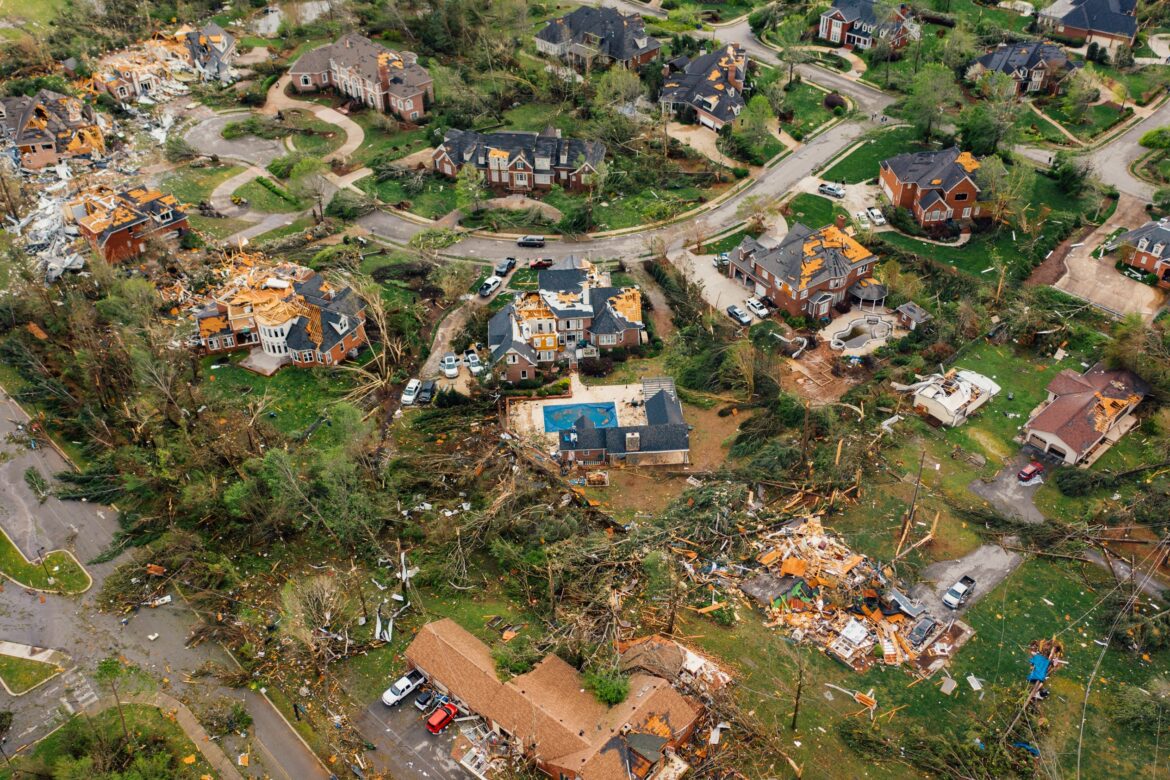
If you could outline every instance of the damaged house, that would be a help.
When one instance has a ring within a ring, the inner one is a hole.
[[[304,367],[335,365],[356,354],[366,342],[364,304],[351,288],[334,288],[317,271],[289,263],[274,265],[255,262],[249,258],[230,271],[228,279],[194,315],[197,333],[194,340],[200,351],[211,354],[251,348],[252,354],[239,365],[269,376],[285,365]]]
[[[595,65],[619,64],[627,68],[635,68],[652,60],[662,48],[660,42],[646,32],[643,18],[636,13],[625,14],[613,8],[583,6],[562,17],[550,20],[545,28],[535,34],[536,49],[544,54],[562,59],[581,69],[587,69]]]
[[[1031,414],[1022,431],[1023,442],[1070,465],[1089,466],[1138,422],[1132,414],[1150,390],[1148,384],[1130,371],[1109,369],[1099,362],[1082,374],[1066,369],[1057,374],[1047,387],[1048,397]]]
[[[139,187],[120,192],[105,188],[85,191],[63,205],[66,222],[75,224],[81,236],[87,240],[93,249],[109,263],[116,264],[141,255],[150,241],[167,241],[176,239],[190,230],[186,214],[175,196],[156,190]]]
[[[454,179],[465,164],[473,165],[483,173],[484,182],[493,190],[503,192],[547,192],[555,184],[570,192],[589,189],[598,168],[606,156],[606,146],[599,142],[562,138],[560,130],[551,127],[538,134],[533,132],[504,132],[482,133],[452,129],[447,131],[443,141],[433,152],[432,163],[435,172]]]
[[[990,379],[973,371],[952,369],[944,374],[936,374],[918,377],[918,381],[910,385],[892,384],[895,390],[911,393],[915,410],[947,427],[954,427],[964,424],[970,416],[1000,392],[1000,386]]]
[[[359,34],[349,33],[332,43],[314,49],[301,56],[289,70],[292,87],[299,92],[331,90],[384,113],[394,114],[402,120],[413,121],[425,116],[429,103],[434,100],[433,80],[425,68],[418,64],[418,55],[407,51],[394,51]]]
[[[649,465],[679,465],[689,463],[689,426],[686,422],[673,380],[668,378],[643,379],[643,414],[637,419],[627,419],[630,410],[623,412],[623,420],[614,419],[612,425],[600,424],[588,414],[581,414],[567,430],[560,431],[558,437],[558,453],[562,463],[583,466],[597,466],[606,464]]]
[[[883,192],[895,207],[908,209],[923,228],[937,227],[951,221],[967,224],[983,215],[979,201],[981,191],[976,181],[976,172],[981,165],[974,156],[956,147],[942,150],[901,154],[880,162],[879,183]]]
[[[617,288],[612,286],[608,275],[586,260],[571,256],[538,273],[537,290],[519,293],[514,301],[495,314],[488,323],[488,342],[492,363],[505,380],[512,383],[535,378],[558,362],[566,361],[574,365],[581,358],[621,347],[633,347],[642,344],[645,332],[642,316],[641,291],[636,287]]]
[[[210,22],[200,29],[184,27],[175,32],[174,37],[184,45],[192,68],[204,81],[218,81],[229,84],[234,78],[232,64],[236,55],[236,42],[234,37],[214,22]]]
[[[691,116],[701,125],[717,132],[736,118],[746,105],[743,93],[748,66],[748,57],[745,50],[739,44],[731,43],[710,53],[704,54],[686,62],[681,71],[669,73],[666,77],[659,99],[662,110],[676,113],[685,121],[689,121]]]
[[[463,710],[482,718],[482,738],[477,738],[475,726],[463,729],[465,742],[454,757],[466,766],[478,766],[477,776],[491,776],[493,767],[505,762],[504,750],[530,758],[540,771],[554,778],[581,780],[607,780],[635,778],[679,777],[688,767],[676,750],[690,739],[703,712],[694,700],[680,694],[663,678],[637,671],[629,677],[629,696],[621,703],[608,708],[587,691],[580,673],[553,653],[547,656],[529,672],[500,683],[489,647],[449,618],[424,625],[404,652],[407,660],[441,692],[453,697]]]
[[[76,98],[48,90],[41,90],[31,97],[23,96],[0,98],[0,128],[5,146],[16,164],[31,170],[55,165],[62,159],[85,155],[100,155],[105,153],[104,137],[98,115],[91,106]]]

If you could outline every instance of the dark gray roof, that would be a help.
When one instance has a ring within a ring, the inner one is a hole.
[[[1096,32],[1125,36],[1131,38],[1137,34],[1137,21],[1135,16],[1136,0],[1071,0],[1071,2],[1058,2],[1040,14],[1051,16],[1064,13],[1057,17],[1066,26]]]
[[[907,302],[896,308],[896,312],[903,315],[913,322],[919,323],[923,323],[931,319],[932,315],[916,303],[912,302]]]
[[[1154,221],[1136,229],[1127,232],[1118,237],[1114,243],[1128,245],[1138,248],[1140,242],[1145,238],[1146,246],[1142,251],[1163,259],[1170,257],[1170,224],[1162,221]]]
[[[401,67],[393,65],[389,68],[390,78],[387,91],[411,94],[432,81],[428,72],[417,63],[417,56],[411,52],[396,52],[355,32],[340,37],[336,42],[319,47],[304,54],[290,68],[289,73],[295,75],[304,73],[315,74],[330,71],[332,62],[346,68],[355,68],[367,81],[380,84],[379,57],[389,54],[390,60],[401,60]]]
[[[498,312],[489,320],[488,327],[489,348],[491,352],[491,362],[495,363],[510,351],[514,351],[533,364],[537,363],[537,355],[534,349],[527,343],[521,339],[515,337],[515,329],[513,325],[514,311],[514,306],[510,304]]]
[[[96,115],[92,107],[76,98],[43,88],[33,96],[0,97],[0,133],[15,143],[54,142],[61,148],[72,139],[74,131],[96,123]],[[43,109],[44,129],[29,121],[39,113],[38,108]]]
[[[570,431],[562,431],[559,437],[561,451],[605,450],[608,454],[619,455],[627,454],[627,434],[636,433],[639,439],[637,452],[661,452],[689,450],[689,427],[685,424],[623,426],[603,429],[596,428],[586,417],[581,416]]]
[[[1061,47],[1050,43],[1035,41],[1010,44],[1002,44],[977,59],[977,63],[987,70],[1004,73],[1018,79],[1041,66],[1053,71],[1071,72],[1082,65],[1071,60]]]
[[[838,12],[845,21],[859,26],[864,29],[853,29],[853,34],[869,33],[872,29],[880,35],[895,33],[903,27],[903,21],[882,22],[876,11],[876,0],[834,0],[832,7],[824,12],[821,16]]]
[[[607,147],[601,142],[559,138],[555,130],[547,130],[539,134],[532,132],[495,132],[486,134],[450,128],[445,135],[442,145],[450,158],[460,164],[471,161],[479,168],[487,169],[487,156],[490,150],[500,150],[508,152],[509,164],[520,156],[535,171],[557,169],[575,170],[584,162],[595,168],[603,161]],[[537,157],[547,158],[550,162],[550,169],[536,168]],[[564,152],[565,164],[559,163]]]
[[[636,14],[625,15],[613,8],[584,6],[578,8],[564,17],[551,20],[535,37],[553,44],[569,43],[584,44],[613,60],[625,61],[650,51],[656,51],[662,47],[658,40],[646,34],[643,18]]]
[[[786,235],[775,248],[767,248],[751,237],[746,237],[731,254],[731,262],[750,272],[753,261],[795,291],[814,288],[830,279],[847,277],[852,267],[862,260],[850,261],[838,246],[826,246],[817,238],[830,228],[815,231],[798,222],[792,225]],[[819,263],[810,263],[809,269],[804,268],[806,261],[818,259]],[[868,254],[867,259],[872,260],[873,256]]]
[[[734,75],[737,82],[743,84],[744,74],[733,64],[742,53],[742,47],[733,43],[690,61],[682,71],[668,76],[660,94],[660,102],[684,103],[706,111],[722,121],[731,121],[745,105],[743,94],[729,79],[729,74]],[[718,98],[713,107],[707,100]],[[715,79],[710,78],[713,73],[719,73]]]
[[[589,329],[591,334],[620,334],[629,329],[634,329],[638,330],[644,327],[641,323],[632,323],[620,314],[609,304],[607,299],[599,299],[594,305],[594,315]]]
[[[901,154],[883,161],[881,167],[890,169],[902,183],[914,182],[921,189],[938,189],[948,191],[965,178],[975,179],[973,175],[956,162],[962,152],[957,146],[942,150]]]
[[[235,47],[235,38],[214,22],[210,22],[201,29],[188,32],[185,36],[185,43],[192,58],[204,71],[218,78],[226,76],[229,70]],[[214,41],[216,37],[220,38],[218,42]]]
[[[579,293],[587,278],[587,272],[583,270],[570,270],[547,269],[539,271],[537,282],[539,290]]]
[[[648,423],[652,425],[677,424],[685,423],[681,404],[676,394],[672,393],[667,390],[660,390],[645,401],[645,411]]]
[[[298,316],[291,324],[285,342],[289,350],[299,352],[309,350],[315,351],[318,347],[311,339],[308,332],[308,321],[306,317],[302,316]]]

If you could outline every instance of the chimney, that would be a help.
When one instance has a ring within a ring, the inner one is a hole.
[[[627,452],[636,452],[640,450],[640,432],[627,432],[625,435],[625,448]]]
[[[379,83],[382,88],[386,88],[390,83],[389,55],[385,53],[379,55],[377,60],[378,68]]]
[[[843,230],[846,226],[847,222],[847,217],[843,214],[838,214],[836,218],[836,227]]]

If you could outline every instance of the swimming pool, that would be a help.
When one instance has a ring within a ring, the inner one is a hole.
[[[609,428],[618,426],[615,403],[610,402],[603,403],[582,403],[547,406],[543,408],[545,432],[550,433],[558,432],[571,429],[576,421],[583,415],[588,419],[598,428]]]

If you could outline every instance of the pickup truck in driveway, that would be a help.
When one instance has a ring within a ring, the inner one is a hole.
[[[419,670],[412,670],[400,678],[382,694],[382,702],[389,707],[399,704],[421,685],[425,682],[425,677]]]
[[[949,589],[947,591],[942,598],[943,604],[951,609],[957,609],[966,602],[975,588],[976,582],[972,577],[965,575]]]

